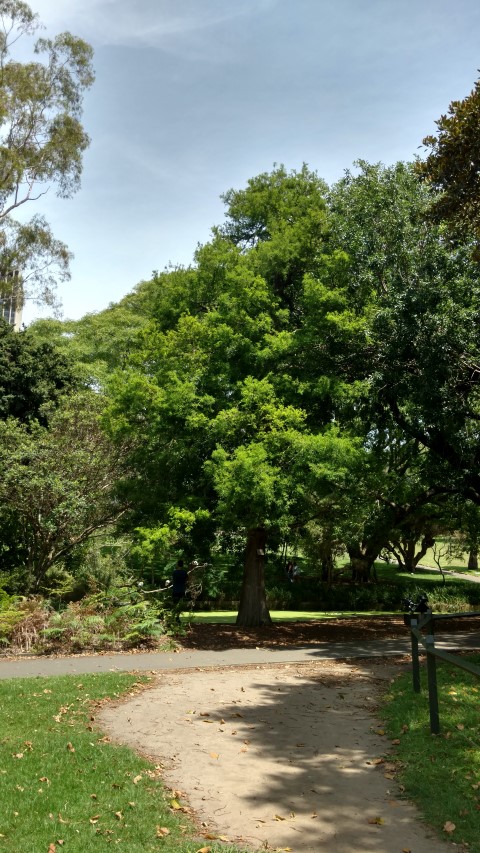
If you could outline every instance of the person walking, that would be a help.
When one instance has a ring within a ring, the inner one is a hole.
[[[179,559],[172,574],[172,597],[175,604],[180,603],[185,598],[186,592],[186,588],[188,577],[188,573],[184,566],[184,560]]]

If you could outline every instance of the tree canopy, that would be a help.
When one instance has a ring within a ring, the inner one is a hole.
[[[56,186],[58,195],[67,199],[79,188],[83,154],[90,141],[81,123],[83,93],[93,84],[92,49],[88,44],[66,32],[52,38],[39,38],[32,42],[41,25],[37,16],[23,0],[0,0],[0,272],[3,292],[8,286],[10,272],[19,271],[26,290],[36,297],[52,302],[55,282],[68,277],[70,255],[66,246],[54,237],[45,218],[38,214],[27,222],[14,219],[15,212],[26,204],[38,201],[50,186]],[[21,61],[16,58],[20,43],[32,51],[32,59]]]

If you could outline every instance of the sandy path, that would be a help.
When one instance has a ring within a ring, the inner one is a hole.
[[[379,733],[374,711],[379,689],[384,689],[393,669],[381,665],[365,667],[323,661],[317,664],[180,672],[161,674],[154,687],[116,707],[106,707],[98,721],[115,739],[134,747],[162,764],[164,780],[193,808],[205,834],[220,834],[239,844],[308,853],[323,851],[339,853],[439,853],[452,847],[426,833],[413,806],[400,799],[396,782],[385,777],[390,768],[373,763],[381,756],[388,762],[389,741]]]

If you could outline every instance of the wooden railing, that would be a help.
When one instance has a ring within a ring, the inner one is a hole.
[[[448,619],[460,619],[480,616],[480,612],[475,612],[440,614],[434,614],[429,610],[420,613],[412,612],[404,616],[405,624],[409,626],[411,634],[412,666],[413,689],[417,693],[421,693],[419,650],[419,646],[422,646],[426,653],[428,693],[430,718],[430,729],[432,734],[440,734],[440,727],[436,663],[438,659],[464,670],[480,678],[480,667],[475,665],[458,655],[447,652],[435,646],[435,626],[438,622]]]

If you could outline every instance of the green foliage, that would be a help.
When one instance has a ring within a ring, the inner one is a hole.
[[[16,651],[43,653],[73,653],[81,651],[119,650],[137,647],[157,647],[160,641],[169,642],[169,636],[178,629],[169,598],[144,596],[134,587],[119,586],[100,592],[88,593],[79,601],[60,606],[56,610],[46,601],[40,598],[7,599],[0,612],[0,643]]]
[[[76,652],[86,650],[113,649],[123,649],[141,646],[156,646],[161,637],[165,637],[165,626],[162,620],[163,609],[157,602],[149,600],[136,600],[134,596],[119,604],[120,594],[125,600],[126,590],[112,590],[111,592],[85,596],[80,602],[70,604],[64,609],[51,615],[46,626],[36,644],[37,651],[42,652],[49,651]]]
[[[116,520],[125,508],[114,492],[123,468],[122,449],[113,447],[100,426],[99,419],[104,403],[98,395],[87,391],[82,395],[65,399],[61,407],[50,413],[47,428],[34,422],[28,427],[12,419],[0,423],[0,496],[2,504],[0,515],[0,528],[10,547],[2,557],[10,567],[23,573],[24,590],[39,589],[49,568],[66,557],[95,531],[106,527]]]
[[[69,253],[65,245],[54,238],[46,221],[38,215],[28,222],[14,220],[11,215],[19,207],[38,198],[52,185],[57,185],[57,195],[69,198],[79,187],[83,153],[90,142],[80,122],[83,93],[93,84],[92,50],[88,44],[68,33],[62,33],[53,39],[41,38],[30,45],[31,38],[42,25],[27,4],[18,0],[2,0],[0,7],[3,26],[0,42],[0,69],[2,97],[0,107],[0,269],[3,277],[20,269],[24,288],[48,302],[52,301],[55,281],[69,276]],[[24,44],[45,60],[22,61],[11,52],[18,50],[19,42]]]
[[[460,101],[453,101],[449,106],[447,114],[442,115],[437,122],[438,133],[424,138],[423,143],[429,152],[425,160],[417,162],[417,169],[421,177],[437,191],[431,213],[436,221],[446,221],[455,235],[463,241],[471,239],[475,241],[477,258],[480,239],[480,147],[478,131],[480,120],[480,81],[477,80],[471,93]]]
[[[46,407],[58,404],[61,395],[73,390],[76,384],[73,364],[49,341],[36,342],[27,331],[14,332],[12,327],[0,317],[0,419],[4,420],[10,416],[24,422],[36,420],[46,424]]]

